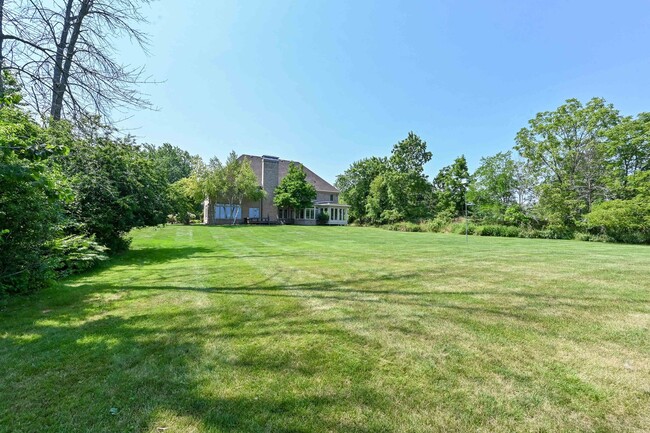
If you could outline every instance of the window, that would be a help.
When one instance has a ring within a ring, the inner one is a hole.
[[[333,202],[334,200],[334,196],[332,193],[330,196],[330,201]]]
[[[239,205],[217,204],[215,206],[215,219],[228,219],[239,218],[241,215],[241,209]]]

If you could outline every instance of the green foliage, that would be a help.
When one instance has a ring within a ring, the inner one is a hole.
[[[330,218],[329,214],[325,211],[321,212],[318,212],[316,216],[316,224],[319,225],[327,225],[330,219]]]
[[[607,186],[617,199],[629,199],[639,193],[634,190],[633,175],[650,171],[650,113],[640,113],[636,119],[629,117],[624,117],[619,124],[607,131],[606,135],[608,139],[605,152],[608,159],[609,172],[606,178]]]
[[[371,182],[366,205],[366,215],[365,219],[371,223],[376,224],[384,223],[382,218],[382,214],[390,205],[390,200],[388,194],[388,189],[386,179],[384,175],[379,175]]]
[[[75,199],[66,207],[71,219],[76,223],[70,231],[81,234],[94,235],[99,243],[108,247],[114,254],[128,247],[129,241],[125,236],[134,228],[165,223],[169,208],[166,174],[158,170],[147,154],[130,137],[120,138],[113,138],[110,133],[99,125],[94,125],[94,129],[80,140],[75,140],[68,157],[58,159],[63,171],[68,177]]]
[[[620,122],[620,117],[612,105],[599,98],[594,98],[585,105],[575,99],[571,99],[554,111],[540,113],[529,121],[529,127],[521,129],[516,137],[516,148],[523,157],[528,159],[543,181],[538,187],[539,199],[539,207],[542,215],[552,227],[573,229],[578,225],[582,215],[588,212],[593,203],[606,198],[606,190],[604,186],[607,175],[605,170],[607,150],[606,139],[608,131]]]
[[[317,195],[315,188],[312,184],[306,181],[306,174],[302,166],[290,162],[286,176],[280,182],[274,193],[274,205],[279,208],[296,209],[294,210],[312,207],[313,203]]]
[[[427,220],[422,223],[424,230],[422,231],[433,232],[443,232],[452,222],[452,215],[441,212],[433,219]]]
[[[53,262],[53,269],[61,276],[65,276],[80,272],[91,268],[100,262],[108,259],[106,252],[108,248],[96,242],[94,236],[76,235],[72,235],[61,238],[55,239],[49,247],[49,254],[50,258]]]
[[[464,182],[470,179],[467,163],[464,156],[459,156],[452,165],[441,169],[433,182],[433,208],[435,214],[444,213],[453,215],[454,217],[464,215],[465,203],[465,198],[467,187]]]
[[[506,208],[502,219],[505,224],[518,226],[527,225],[531,223],[531,218],[526,212],[523,207],[518,204],[511,204]]]
[[[511,158],[511,152],[500,152],[493,156],[481,158],[481,164],[472,176],[472,182],[467,193],[469,201],[473,203],[472,214],[481,220],[493,223],[514,222],[513,219],[519,220],[524,219],[519,216],[515,216],[511,210],[509,216],[505,216],[507,212],[515,206],[521,211],[521,207],[517,202],[516,197],[517,191],[521,189],[518,184],[518,164]]]
[[[58,225],[62,219],[62,211],[55,180],[42,163],[28,161],[14,156],[5,156],[0,163],[0,231],[0,296],[5,293],[20,293],[36,290],[44,286],[53,276],[50,264],[45,259],[45,244],[56,237],[58,233]]]
[[[405,221],[401,221],[403,222],[398,222],[390,224],[385,226],[385,228],[392,231],[411,232],[420,232],[424,231],[422,225],[416,223]]]
[[[612,200],[594,205],[591,212],[585,216],[587,227],[592,234],[602,234],[619,242],[634,243],[650,243],[650,202],[644,197],[640,196],[630,200]]]
[[[430,192],[430,186],[424,173],[424,165],[432,159],[432,153],[427,150],[427,143],[411,131],[406,138],[395,144],[388,162],[389,170],[386,175],[386,183],[388,195],[390,202],[390,208],[384,210],[390,210],[383,219],[387,221],[401,219],[411,220],[426,217],[427,211],[425,198]]]
[[[361,223],[388,224],[402,231],[412,226],[396,222],[425,220],[420,225],[424,231],[465,231],[450,221],[465,215],[465,203],[469,201],[468,213],[482,228],[477,231],[504,236],[513,236],[520,229],[520,236],[570,240],[588,227],[591,240],[606,241],[646,242],[644,222],[648,211],[641,203],[650,202],[650,113],[641,113],[635,117],[621,117],[612,105],[599,98],[594,98],[585,104],[572,98],[555,110],[539,113],[517,135],[515,148],[522,159],[514,160],[510,151],[483,158],[479,166],[471,176],[464,156],[457,157],[452,165],[442,168],[433,180],[432,185],[423,186],[423,166],[431,157],[424,142],[412,133],[394,146],[391,157],[387,159],[373,158],[358,161],[336,180],[343,197],[351,206],[350,214]],[[593,227],[592,215],[601,224]],[[625,201],[602,204],[615,199]],[[500,226],[517,227],[509,230]]]
[[[574,239],[574,232],[569,230],[563,229],[535,229],[527,227],[528,228],[521,228],[520,231],[519,237],[525,238],[538,239]]]
[[[59,233],[59,225],[62,220],[62,199],[64,195],[61,186],[62,180],[56,171],[48,166],[45,159],[57,152],[63,153],[66,149],[49,144],[43,130],[24,112],[13,106],[0,107],[0,295],[29,292],[44,287],[53,276],[51,263],[46,260],[46,244],[55,238]]]
[[[513,237],[520,237],[520,230],[518,227],[499,225],[481,225],[474,228],[474,234],[481,236]]]
[[[247,158],[239,158],[235,152],[231,151],[223,165],[218,158],[213,157],[206,166],[200,161],[194,161],[195,168],[192,175],[183,187],[189,197],[208,199],[208,220],[211,225],[215,222],[214,207],[216,203],[226,203],[230,205],[241,205],[244,199],[256,201],[262,199],[265,195],[265,191],[261,188]],[[233,225],[240,215],[233,214]]]
[[[431,152],[426,150],[426,143],[411,131],[406,138],[394,145],[390,158],[370,158],[355,163],[342,175],[337,178],[337,185],[342,191],[342,199],[351,206],[350,215],[359,221],[374,224],[382,224],[405,220],[415,220],[427,216],[426,198],[431,192],[423,167],[431,158]]]
[[[350,206],[349,213],[350,219],[364,223],[368,221],[367,205],[371,190],[371,184],[375,179],[387,170],[387,158],[382,158],[372,157],[355,162],[342,174],[338,176],[335,185],[341,192],[341,200]]]
[[[149,154],[149,159],[151,159],[156,170],[162,173],[166,179],[168,184],[172,184],[190,176],[198,156],[191,156],[188,152],[168,143],[164,143],[161,147],[156,147],[148,144],[144,146]]]
[[[185,224],[190,224],[191,220],[196,213],[200,211],[197,207],[201,200],[196,197],[197,186],[195,182],[195,178],[189,177],[185,177],[168,186],[168,199],[170,207],[172,211],[171,215],[174,222],[179,222]],[[171,222],[168,217],[168,222]]]

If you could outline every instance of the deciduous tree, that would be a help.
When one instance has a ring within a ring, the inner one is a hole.
[[[314,186],[306,180],[306,174],[302,166],[290,162],[286,176],[280,182],[274,193],[274,205],[280,208],[286,208],[296,210],[312,207],[313,202],[316,198],[317,194]]]

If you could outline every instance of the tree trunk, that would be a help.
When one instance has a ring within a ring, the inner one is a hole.
[[[208,199],[207,208],[207,224],[210,225],[214,225],[215,221],[215,204],[214,200],[210,199]]]
[[[75,52],[75,47],[81,31],[81,26],[84,18],[88,13],[93,4],[93,0],[83,0],[77,16],[72,18],[71,11],[74,0],[68,0],[66,7],[66,14],[59,44],[57,44],[57,52],[53,77],[51,115],[54,120],[61,120],[64,97],[67,89],[70,70]],[[67,39],[69,31],[72,30],[69,42]]]
[[[72,0],[67,0],[63,24],[59,40],[56,45],[57,48],[54,63],[52,82],[52,99],[50,109],[50,115],[57,120],[59,120],[61,116],[62,106],[62,97],[65,90],[61,88],[61,77],[63,73],[63,68],[64,54],[72,21],[72,8],[74,1]],[[61,100],[60,104],[57,103]]]
[[[3,49],[4,37],[4,30],[3,26],[4,20],[4,0],[0,0],[0,98],[4,96],[4,53]],[[0,106],[4,105],[4,101],[0,100]]]

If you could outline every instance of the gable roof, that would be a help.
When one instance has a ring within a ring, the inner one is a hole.
[[[280,182],[285,177],[288,171],[289,164],[292,162],[297,165],[302,166],[306,175],[306,181],[312,184],[318,192],[339,193],[338,189],[323,179],[303,164],[299,162],[279,159],[279,172],[278,174]],[[261,185],[262,177],[262,157],[244,154],[239,157],[239,159],[244,158],[248,159],[255,174]]]

